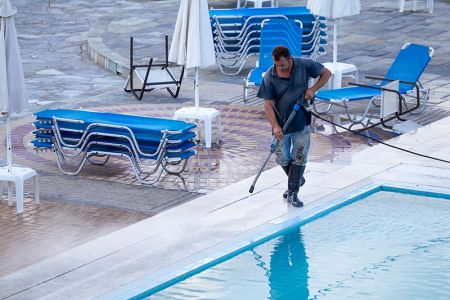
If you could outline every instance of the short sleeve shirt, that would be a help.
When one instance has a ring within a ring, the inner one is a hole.
[[[282,128],[290,115],[296,102],[303,97],[308,86],[309,79],[318,77],[324,66],[321,64],[309,59],[297,58],[293,58],[293,69],[289,78],[281,78],[277,75],[274,64],[266,73],[256,96],[267,100],[274,101],[275,114],[279,124]],[[301,109],[296,114],[290,125],[287,129],[285,133],[290,133],[302,131],[306,125],[311,124],[311,114],[303,109]]]

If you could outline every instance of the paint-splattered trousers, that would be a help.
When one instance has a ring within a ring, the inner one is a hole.
[[[305,126],[304,130],[297,132],[289,134],[285,134],[282,139],[279,143],[275,153],[276,155],[276,161],[279,165],[283,167],[292,164],[301,166],[305,166],[307,161],[308,152],[310,147],[310,126]]]

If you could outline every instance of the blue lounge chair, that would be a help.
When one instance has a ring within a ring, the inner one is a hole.
[[[193,130],[197,125],[181,121],[110,113],[75,110],[64,110],[58,109],[41,111],[35,114],[36,118],[33,145],[39,149],[53,149],[59,169],[65,174],[74,175],[79,174],[87,161],[96,164],[105,164],[111,156],[118,156],[127,158],[130,162],[137,179],[144,184],[153,184],[159,179],[164,169],[169,174],[176,175],[183,179],[180,174],[185,170],[189,157],[195,155],[195,134]],[[182,164],[177,170],[169,169],[169,166]],[[148,180],[150,175],[155,175],[154,179]],[[95,157],[104,159],[100,163]]]
[[[258,66],[250,71],[246,79],[244,79],[243,90],[243,101],[246,102],[248,97],[248,89],[256,87],[260,85],[263,79],[264,73],[273,65],[272,52],[273,48],[281,45],[288,48],[293,56],[301,56],[302,50],[302,30],[299,24],[291,20],[271,20],[262,25],[261,36]]]
[[[365,129],[381,124],[387,126],[385,122],[392,120],[395,118],[402,120],[399,116],[409,113],[418,113],[414,111],[420,107],[422,98],[422,109],[419,113],[424,109],[428,98],[429,90],[423,88],[419,81],[421,75],[434,54],[433,48],[416,44],[408,43],[403,46],[392,64],[385,77],[369,76],[365,77],[369,79],[380,80],[375,84],[369,84],[349,83],[353,86],[331,90],[320,90],[316,95],[314,105],[314,109],[317,113],[322,114],[329,113],[334,105],[344,108],[351,125],[358,124],[363,125]],[[381,116],[378,111],[379,105],[375,102],[381,100],[383,90],[387,90],[398,95],[398,111],[392,116],[388,118]],[[354,105],[362,101],[369,101],[363,113],[355,116]],[[394,91],[384,87],[388,84],[397,80],[399,81],[399,89]],[[413,96],[415,99],[415,104],[412,108],[408,106],[405,96]],[[326,104],[325,110],[318,107],[321,102]],[[381,120],[376,123],[370,123],[373,118]]]

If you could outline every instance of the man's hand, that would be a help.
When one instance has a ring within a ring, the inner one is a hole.
[[[282,129],[280,126],[275,126],[277,127],[273,128],[273,130],[275,137],[279,140],[281,140],[283,138],[283,134]]]
[[[317,81],[313,86],[306,90],[305,95],[305,99],[310,100],[314,98],[315,92],[325,85],[325,84],[331,76],[331,72],[328,69],[324,68],[323,68],[319,75],[319,79]]]
[[[305,99],[310,100],[314,98],[315,94],[315,90],[312,88],[308,88],[305,93]]]
[[[265,100],[264,103],[264,108],[266,115],[266,116],[270,123],[272,127],[273,131],[274,134],[277,139],[280,140],[283,138],[283,134],[282,129],[278,123],[276,119],[275,113],[273,105],[274,105],[274,101],[269,100]]]

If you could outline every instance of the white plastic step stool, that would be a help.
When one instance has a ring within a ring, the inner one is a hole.
[[[0,188],[1,196],[3,196],[3,182],[6,181],[8,182],[8,205],[11,206],[13,205],[13,198],[12,183],[15,182],[16,196],[16,207],[17,213],[23,213],[24,204],[23,203],[23,198],[24,182],[28,179],[34,177],[35,199],[36,204],[40,203],[39,196],[39,190],[38,177],[36,171],[30,168],[13,166],[9,172],[8,170],[8,166],[0,167]]]
[[[215,119],[217,121],[217,125],[219,129],[219,136],[218,141],[222,140],[222,128],[221,123],[220,112],[214,108],[196,107],[183,107],[175,112],[174,117],[175,120],[184,119],[197,120],[201,120],[204,122],[205,134],[205,144],[207,148],[211,148],[212,132],[212,123]]]

